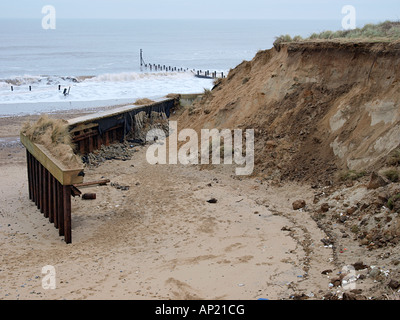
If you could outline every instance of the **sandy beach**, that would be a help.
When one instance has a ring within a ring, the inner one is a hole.
[[[23,0],[0,5],[0,62],[0,301],[14,306],[13,300],[130,300],[140,308],[152,304],[151,314],[181,316],[189,310],[179,306],[175,315],[164,311],[164,304],[199,304],[227,307],[229,303],[253,301],[261,310],[245,309],[248,319],[271,314],[271,300],[400,300],[400,27],[398,3],[348,4],[286,1],[282,4],[258,1],[242,3],[173,3],[157,0],[142,3],[130,1],[59,1],[45,5]],[[295,313],[299,318],[300,308],[279,308],[280,314]],[[358,315],[367,308],[352,308]]]
[[[334,268],[331,248],[325,247],[320,240],[325,236],[306,212],[292,210],[291,205],[298,197],[310,201],[313,197],[312,189],[297,185],[273,186],[256,179],[237,179],[228,168],[217,167],[211,170],[202,170],[197,166],[169,165],[149,165],[145,157],[146,147],[135,147],[137,151],[130,161],[111,160],[96,168],[86,170],[85,181],[111,179],[108,185],[82,188],[82,192],[94,192],[97,196],[95,200],[84,200],[78,197],[72,199],[72,244],[66,244],[55,229],[28,198],[25,158],[25,149],[18,143],[9,142],[2,145],[0,154],[2,183],[0,187],[1,205],[0,217],[1,276],[0,299],[259,299],[287,299],[292,295],[301,292],[310,297],[319,297],[328,288],[329,278],[320,271]],[[3,139],[14,141],[20,127],[27,119],[17,117],[12,119],[1,119],[1,134]],[[56,273],[56,290],[44,289],[42,268],[48,265],[54,266]],[[129,190],[116,189],[115,184],[129,186]],[[218,199],[216,203],[206,202],[212,198]]]

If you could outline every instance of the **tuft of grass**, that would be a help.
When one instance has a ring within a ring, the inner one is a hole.
[[[284,35],[283,35],[276,37],[275,36],[275,40],[273,44],[276,48],[278,46],[282,43],[287,42],[291,42],[293,41],[292,37],[288,34]]]
[[[212,95],[212,93],[210,89],[204,89],[204,91],[203,96],[207,99],[211,97]]]
[[[357,234],[360,230],[359,226],[355,225],[353,225],[354,226],[351,226],[350,230],[352,231],[350,232]]]
[[[396,195],[391,197],[388,201],[387,204],[387,206],[391,211],[394,207],[394,203],[400,198],[400,194],[396,194]]]
[[[339,173],[339,180],[344,182],[347,181],[352,181],[357,180],[363,177],[367,174],[365,171],[347,170],[348,171],[343,171]]]
[[[387,164],[391,166],[396,166],[400,165],[400,148],[395,148],[395,149],[391,151],[386,161]]]
[[[384,170],[383,174],[386,178],[393,182],[398,182],[399,180],[399,171],[395,169],[390,169],[385,171]]]
[[[278,46],[282,43],[287,42],[299,42],[309,40],[314,40],[321,39],[325,40],[338,39],[357,39],[364,40],[377,39],[377,38],[388,41],[391,41],[400,39],[400,21],[387,21],[377,24],[365,24],[362,28],[358,28],[351,30],[344,30],[332,31],[328,30],[317,33],[312,33],[309,37],[304,39],[300,36],[294,36],[293,38],[288,34],[279,36],[275,38],[274,47]]]
[[[65,120],[57,119],[51,119],[46,115],[42,115],[37,122],[33,124],[27,123],[24,124],[21,131],[33,142],[44,146],[48,151],[68,168],[72,168],[81,164],[81,159],[74,154],[74,146],[68,128],[68,124]]]
[[[203,105],[210,99],[213,97],[212,91],[210,89],[206,89],[205,87],[200,103]]]

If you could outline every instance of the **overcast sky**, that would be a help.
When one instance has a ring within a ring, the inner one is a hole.
[[[364,20],[400,20],[400,0],[276,0],[272,1],[268,0],[0,0],[0,18],[40,18],[44,16],[41,11],[44,5],[51,5],[55,7],[57,18],[105,18],[116,19],[161,18],[174,19],[181,18],[194,19],[209,18],[236,19],[240,18],[249,19],[342,19],[341,9],[345,5],[353,5],[356,9],[357,19]]]

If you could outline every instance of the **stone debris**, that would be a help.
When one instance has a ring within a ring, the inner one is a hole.
[[[122,143],[118,143],[107,146],[102,145],[101,149],[97,150],[82,157],[82,160],[85,165],[89,167],[96,167],[107,161],[112,160],[116,160],[125,161],[130,160],[135,152],[137,152],[140,145],[139,143],[133,143],[126,141]]]
[[[306,205],[306,204],[305,200],[297,200],[292,203],[293,210],[296,210],[304,208]]]
[[[130,186],[122,185],[121,185],[118,183],[112,183],[114,182],[110,183],[111,186],[117,189],[124,191],[128,191],[130,188]]]

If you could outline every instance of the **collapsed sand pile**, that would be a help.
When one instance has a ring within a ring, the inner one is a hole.
[[[202,100],[183,112],[178,121],[179,125],[197,130],[204,128],[255,129],[255,174],[264,178],[280,181],[289,180],[308,181],[324,185],[334,179],[339,171],[363,171],[381,167],[400,142],[400,112],[398,106],[400,102],[400,42],[378,43],[373,42],[351,43],[311,41],[299,43],[281,44],[278,50],[274,48],[259,52],[252,61],[245,61],[229,72],[228,78],[216,81],[214,88],[204,96]]]
[[[146,140],[146,137],[149,131],[153,129],[161,129],[168,136],[168,120],[166,114],[163,112],[159,113],[154,111],[149,114],[143,111],[138,113],[134,117],[134,129],[132,133],[126,137],[127,140],[136,140],[140,141],[145,144]]]
[[[25,135],[34,143],[44,146],[49,152],[52,155],[57,159],[67,168],[75,168],[82,165],[81,159],[74,153],[72,140],[71,139],[68,128],[68,122],[61,119],[51,119],[46,115],[41,116],[37,122],[33,124],[29,123],[25,123],[21,131]]]
[[[152,100],[147,98],[142,98],[144,99],[139,99],[134,102],[134,105],[145,105],[154,103],[155,101]]]

